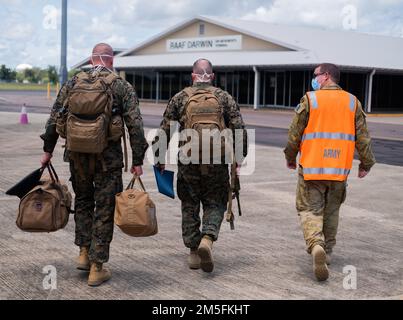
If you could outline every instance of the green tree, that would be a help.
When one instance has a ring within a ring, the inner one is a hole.
[[[22,83],[24,81],[25,77],[25,73],[24,71],[20,71],[16,73],[16,80],[20,83]]]
[[[34,67],[31,69],[25,69],[24,72],[24,79],[28,80],[31,83],[37,83],[41,81],[44,77],[46,73],[46,70],[45,72],[39,68],[38,67]]]
[[[57,83],[58,81],[58,74],[57,70],[55,66],[48,66],[47,71],[47,77],[49,82],[53,84]]]
[[[15,81],[16,80],[17,72],[14,70],[12,70],[10,76],[10,81]]]
[[[23,79],[28,81],[31,82],[36,82],[37,80],[35,76],[35,73],[33,69],[27,69],[23,70],[24,79],[23,77]]]
[[[14,72],[9,68],[5,67],[7,66],[3,64],[0,67],[0,80],[9,81],[13,80],[13,76],[15,80],[15,72]]]

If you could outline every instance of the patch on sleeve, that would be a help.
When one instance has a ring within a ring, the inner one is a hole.
[[[298,104],[295,109],[295,111],[298,115],[299,114],[305,109],[303,105],[302,104]]]

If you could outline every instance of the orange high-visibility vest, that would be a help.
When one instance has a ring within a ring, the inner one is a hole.
[[[309,120],[302,137],[300,149],[300,163],[303,168],[304,180],[322,180],[345,181],[352,167],[355,145],[355,115],[357,104],[356,97],[349,93],[343,90],[334,90],[324,89],[306,93],[310,106],[309,115]]]

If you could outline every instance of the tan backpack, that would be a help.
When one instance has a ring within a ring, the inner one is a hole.
[[[134,176],[130,182],[126,190],[114,196],[116,201],[115,205],[114,222],[124,233],[134,237],[145,237],[154,235],[158,233],[158,227],[156,215],[156,208],[145,189],[140,177]],[[140,188],[134,189],[135,182],[139,183]]]
[[[216,130],[220,133],[227,128],[224,119],[223,108],[214,93],[215,88],[211,87],[206,89],[200,89],[189,87],[183,90],[190,96],[185,106],[185,119],[184,121],[185,129],[194,129],[198,133],[199,141],[199,163],[202,163],[203,156],[202,137],[203,130]],[[232,146],[228,147],[225,139],[221,138],[220,140],[221,144],[220,152],[221,150],[220,164],[224,160],[226,151],[232,150]],[[214,159],[213,149],[215,145],[214,141],[211,137],[210,142],[210,152],[209,163],[213,163]],[[187,156],[191,157],[191,152],[188,152]]]
[[[119,76],[113,73],[104,76],[97,74],[93,76],[85,72],[82,72],[77,75],[77,79],[75,85],[70,91],[64,105],[66,112],[58,118],[56,125],[56,130],[62,138],[66,138],[66,147],[68,151],[93,154],[100,154],[107,146],[112,114],[113,97],[111,89],[111,85]]]
[[[68,189],[67,185],[61,183],[52,165],[50,163],[47,167],[50,175],[50,179],[42,181],[39,185],[35,187],[30,191],[21,199],[16,224],[21,230],[31,232],[52,232],[64,228],[68,223],[70,211],[71,212],[72,197]]]

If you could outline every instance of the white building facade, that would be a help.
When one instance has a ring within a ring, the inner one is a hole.
[[[310,85],[314,68],[320,63],[329,62],[338,65],[341,70],[341,87],[357,96],[367,112],[403,112],[403,106],[403,38],[379,36],[347,31],[333,31],[299,27],[284,26],[260,22],[199,16],[188,20],[132,48],[119,53],[115,59],[115,67],[123,77],[134,85],[140,99],[161,102],[167,101],[174,95],[185,87],[191,84],[192,63],[199,58],[206,58],[212,62],[216,76],[215,85],[229,92],[239,104],[256,108],[267,107],[295,107],[306,92],[312,90]],[[88,68],[88,59],[77,64],[75,68]]]

